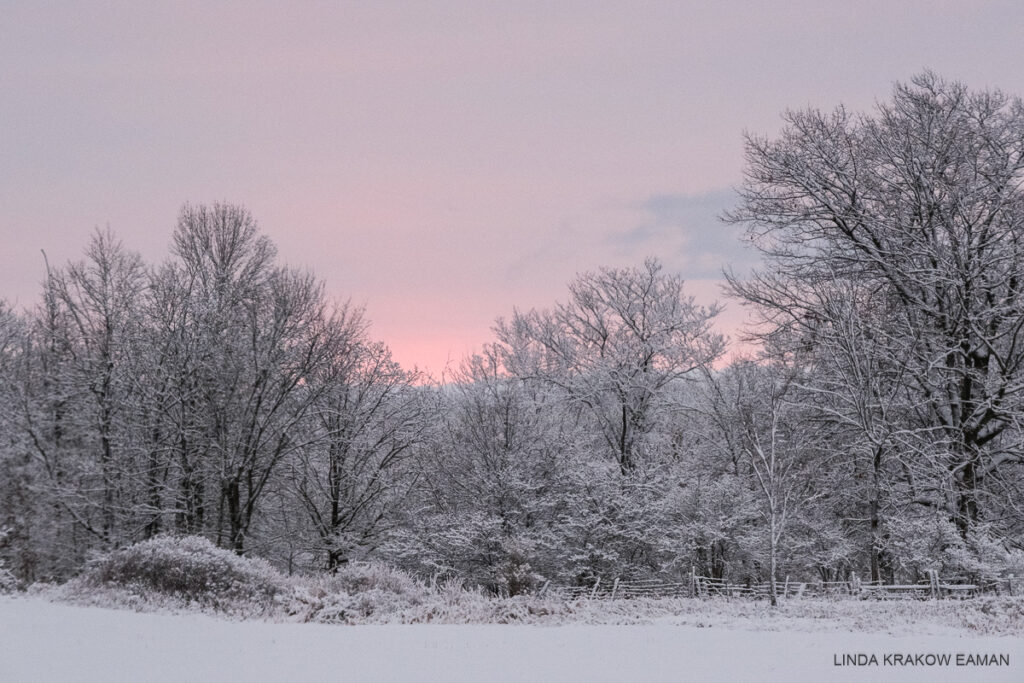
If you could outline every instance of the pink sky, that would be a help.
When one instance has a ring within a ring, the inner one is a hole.
[[[417,364],[436,373],[488,340],[494,317],[565,298],[565,285],[578,271],[633,264],[652,254],[688,278],[692,292],[705,302],[717,298],[717,274],[724,263],[750,264],[736,239],[738,229],[714,221],[742,176],[742,131],[773,134],[785,107],[836,105],[867,109],[925,66],[974,86],[1024,93],[1024,7],[1016,2],[697,2],[165,3],[4,3],[0,50],[0,295],[23,306],[35,302],[43,270],[41,248],[57,263],[79,256],[93,228],[107,225],[151,261],[164,257],[180,205],[221,200],[248,206],[289,264],[309,267],[325,280],[330,294],[366,304],[374,335],[388,343],[403,364]],[[743,318],[735,303],[723,318],[723,329],[731,333]]]

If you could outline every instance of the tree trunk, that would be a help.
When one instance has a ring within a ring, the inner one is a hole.
[[[773,509],[771,513],[770,524],[770,572],[769,583],[770,604],[773,608],[777,606],[777,550],[776,515]]]
[[[244,539],[247,530],[240,498],[240,488],[238,480],[231,480],[222,484],[222,499],[227,508],[228,526],[228,545],[239,555],[243,554],[244,548]]]
[[[976,489],[977,483],[977,476],[976,457],[972,454],[968,460],[963,464],[960,475],[956,480],[958,492],[957,499],[957,508],[955,516],[955,522],[962,538],[966,540],[977,523],[979,514]]]
[[[881,574],[880,557],[882,550],[879,505],[880,474],[882,454],[882,448],[876,448],[872,462],[872,486],[869,504],[870,536],[870,566],[871,582],[881,582],[882,578]]]

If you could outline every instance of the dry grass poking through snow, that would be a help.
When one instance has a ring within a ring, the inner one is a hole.
[[[989,635],[1024,635],[1024,598],[983,598],[971,601],[873,601],[806,599],[788,601],[773,610],[766,602],[734,599],[677,599],[581,600],[565,601],[527,596],[499,599],[460,589],[448,588],[404,604],[391,599],[380,604],[356,600],[361,609],[341,615],[335,612],[309,614],[311,621],[335,621],[352,624],[367,623],[430,623],[453,624],[478,623],[559,625],[564,623],[619,625],[660,622],[701,627],[722,627],[761,630],[839,631],[883,632],[892,634],[945,633],[954,630]]]
[[[530,596],[495,598],[450,582],[434,589],[400,571],[378,564],[349,565],[334,575],[286,578],[263,561],[239,557],[200,538],[161,537],[118,551],[92,563],[82,575],[62,586],[34,590],[55,600],[90,605],[119,607],[143,611],[199,611],[232,617],[343,624],[607,624],[644,624],[657,622],[704,627],[721,627],[766,630],[883,632],[902,635],[960,631],[988,635],[1024,635],[1024,598],[988,597],[962,601],[880,601],[808,599],[788,600],[773,610],[766,602],[743,599],[695,599],[563,600]]]

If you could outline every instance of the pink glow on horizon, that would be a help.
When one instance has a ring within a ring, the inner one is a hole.
[[[446,321],[441,311],[437,322],[432,325],[423,321],[413,330],[400,325],[388,330],[388,326],[373,325],[372,333],[387,342],[396,361],[409,368],[416,366],[439,379],[457,369],[466,356],[479,352],[483,344],[495,341],[492,330],[493,322],[498,316],[507,317],[513,311],[509,310],[495,312],[491,320],[476,327],[453,325]],[[699,279],[686,282],[684,293],[694,297],[699,305],[710,305],[717,301],[726,307],[715,320],[714,331],[729,337],[729,347],[722,362],[726,362],[736,354],[750,348],[739,339],[739,332],[746,323],[748,315],[739,302],[725,299],[721,291],[721,280]],[[567,291],[564,285],[552,300],[538,305],[539,308],[547,308],[566,298]]]
[[[1024,94],[1024,46],[1017,35],[1024,13],[1021,3],[930,1],[839,3],[799,0],[783,3],[598,3],[588,2],[480,4],[464,0],[431,3],[65,3],[9,3],[0,30],[0,296],[23,306],[35,303],[43,273],[42,248],[54,264],[80,257],[93,228],[108,226],[152,263],[164,258],[181,204],[226,201],[247,206],[290,264],[309,268],[325,280],[330,296],[366,304],[372,334],[392,346],[396,359],[437,374],[490,339],[495,317],[561,300],[573,275],[602,266],[633,266],[652,254],[686,278],[703,303],[721,298],[713,281],[721,265],[745,262],[734,229],[713,220],[743,176],[742,132],[774,134],[786,107],[845,105],[861,111],[888,97],[892,84],[928,67],[969,84]],[[730,303],[721,328],[733,337],[743,313]]]

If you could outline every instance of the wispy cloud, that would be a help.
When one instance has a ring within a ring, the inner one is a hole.
[[[641,214],[639,223],[628,229],[609,232],[606,237],[607,243],[624,255],[640,258],[646,255],[654,255],[689,279],[711,279],[720,277],[723,268],[731,268],[740,273],[746,272],[758,262],[757,253],[741,241],[742,227],[721,222],[720,216],[740,201],[733,189],[723,189],[701,194],[655,194],[637,202],[633,207]]]

